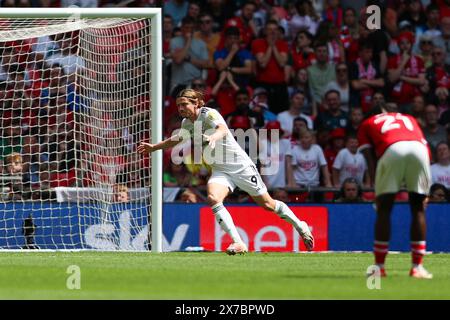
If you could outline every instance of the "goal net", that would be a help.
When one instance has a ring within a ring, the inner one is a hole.
[[[0,249],[86,249],[109,250],[146,250],[161,251],[160,188],[160,155],[140,156],[136,150],[138,143],[159,140],[161,104],[159,69],[160,62],[159,9],[140,9],[138,14],[122,9],[21,9],[2,10],[0,17],[0,64],[1,154]]]

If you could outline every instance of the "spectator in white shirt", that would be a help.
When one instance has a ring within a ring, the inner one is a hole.
[[[296,35],[299,30],[304,29],[308,30],[312,35],[315,35],[318,27],[319,19],[315,13],[314,8],[310,0],[302,0],[296,2],[295,7],[295,12],[291,19],[290,19],[288,23],[289,27],[289,32],[292,38]]]
[[[264,128],[267,130],[267,139],[264,139],[264,135],[260,135],[259,159],[261,163],[261,175],[264,182],[269,189],[274,188],[286,188],[286,167],[285,163],[286,155],[290,153],[291,144],[289,139],[282,138],[283,131],[279,122],[275,120],[276,121],[269,121]]]
[[[293,124],[294,119],[298,118],[298,117],[302,118],[306,120],[308,129],[311,130],[313,129],[313,122],[311,118],[307,115],[301,112],[304,105],[305,96],[303,92],[297,91],[291,95],[290,103],[290,107],[289,109],[278,114],[277,119],[280,123],[284,131],[284,136],[289,136],[292,134]]]
[[[286,155],[287,173],[289,187],[318,187],[322,176],[325,187],[332,187],[326,159],[325,158],[322,148],[318,145],[313,143],[313,133],[308,130],[303,130],[300,134],[299,144],[293,146],[291,150],[291,155]]]
[[[357,136],[351,135],[346,137],[346,147],[338,152],[338,153],[333,164],[333,183],[336,188],[340,188],[345,180],[348,178],[354,178],[360,186],[364,184],[368,188],[370,184],[366,161],[363,155],[357,152],[358,146],[358,141]]]
[[[437,162],[431,166],[431,171],[432,183],[439,183],[443,185],[447,188],[450,188],[450,152],[448,143],[444,142],[439,142],[436,147],[436,156]]]
[[[346,63],[340,63],[335,66],[336,72],[336,80],[329,83],[324,91],[327,92],[330,90],[335,90],[339,91],[340,95],[340,103],[341,103],[340,107],[342,111],[349,112],[350,108],[349,106],[350,98],[350,84],[348,74],[348,68]]]

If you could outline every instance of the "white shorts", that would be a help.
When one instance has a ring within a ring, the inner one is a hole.
[[[242,170],[241,172],[233,174],[228,174],[224,172],[218,171],[213,171],[211,176],[208,181],[208,183],[215,183],[223,185],[229,188],[232,193],[236,186],[246,192],[251,196],[258,196],[266,193],[267,189],[257,169],[253,166],[249,166]]]
[[[413,192],[425,195],[429,193],[431,177],[428,150],[426,146],[419,142],[415,141],[401,141],[389,146],[379,160],[376,168],[375,187],[375,194],[379,195],[387,193],[397,193],[404,185],[408,192]]]

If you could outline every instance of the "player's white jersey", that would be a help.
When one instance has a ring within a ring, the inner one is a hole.
[[[229,174],[237,173],[254,164],[250,158],[237,142],[229,130],[223,139],[216,141],[215,148],[211,150],[208,146],[208,142],[204,139],[203,134],[210,135],[214,132],[216,127],[221,123],[228,128],[226,122],[217,110],[206,107],[201,107],[197,120],[193,122],[189,119],[185,118],[182,122],[181,128],[188,131],[194,143],[194,148],[200,148],[203,155],[204,162],[210,165],[213,170],[225,172]],[[196,130],[201,131],[196,133]]]
[[[447,188],[450,188],[450,165],[446,166],[443,166],[438,163],[434,163],[436,164],[431,165],[431,179],[433,184],[435,183],[439,183],[443,185]]]
[[[333,164],[333,168],[339,170],[339,184],[342,185],[343,181],[347,178],[352,177],[356,179],[360,185],[363,183],[364,174],[367,169],[367,165],[366,161],[364,157],[361,153],[352,154],[346,147],[338,152]]]

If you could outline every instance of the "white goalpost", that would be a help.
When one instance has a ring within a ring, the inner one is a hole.
[[[162,252],[162,150],[143,158],[135,149],[142,140],[155,143],[162,140],[162,14],[160,8],[1,8],[0,13],[0,129],[3,137],[0,143],[0,249],[113,250],[125,250]]]

